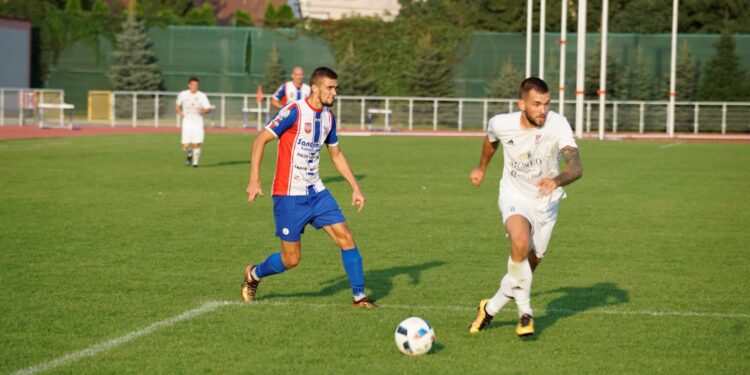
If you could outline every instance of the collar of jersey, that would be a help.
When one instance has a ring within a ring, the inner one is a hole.
[[[318,109],[318,108],[313,107],[309,102],[308,99],[310,98],[305,98],[304,100],[306,104],[307,104],[309,108],[316,112],[321,112],[323,108],[322,107]]]

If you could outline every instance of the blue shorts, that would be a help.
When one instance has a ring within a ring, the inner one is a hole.
[[[308,189],[308,195],[304,196],[273,196],[274,208],[274,218],[276,229],[276,236],[287,242],[295,242],[299,241],[306,225],[311,223],[315,229],[346,221],[336,201],[327,189],[317,193],[311,185]]]

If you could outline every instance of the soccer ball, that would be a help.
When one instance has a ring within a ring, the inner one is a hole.
[[[401,322],[397,327],[395,333],[395,339],[396,345],[401,352],[409,356],[421,355],[429,352],[435,340],[435,335],[432,326],[424,320],[418,317],[410,317]]]

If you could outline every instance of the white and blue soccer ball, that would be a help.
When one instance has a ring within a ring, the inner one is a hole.
[[[417,317],[410,317],[401,322],[397,327],[395,333],[395,341],[398,349],[404,354],[412,356],[421,355],[430,351],[435,340],[435,336],[434,331],[430,324],[421,318]]]

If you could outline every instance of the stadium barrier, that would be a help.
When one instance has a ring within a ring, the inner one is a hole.
[[[406,131],[485,131],[488,119],[496,114],[517,111],[517,99],[394,97],[370,96],[338,96],[333,106],[337,117],[338,126],[343,129],[349,129],[391,132]],[[178,92],[112,91],[109,98],[88,101],[100,107],[87,109],[92,113],[110,113],[102,120],[88,120],[90,124],[117,126],[180,126],[180,120],[173,108]],[[750,133],[750,102],[677,102],[675,113],[675,131],[682,133]],[[206,127],[261,128],[273,112],[268,95],[261,95],[260,100],[256,94],[219,93],[206,93],[216,109],[206,116]],[[610,100],[606,102],[605,132],[667,133],[667,101]],[[585,131],[597,130],[599,113],[597,100],[585,100]],[[563,112],[571,124],[575,123],[575,100],[565,101]],[[551,109],[560,112],[557,100],[552,99]],[[102,104],[109,107],[103,110]]]
[[[24,126],[30,121],[35,125],[42,127],[47,126],[57,126],[62,127],[66,126],[64,119],[65,110],[70,108],[64,102],[64,90],[54,89],[5,88],[0,87],[0,126],[9,125],[17,125]],[[49,122],[45,122],[45,117],[55,119],[58,121]]]

